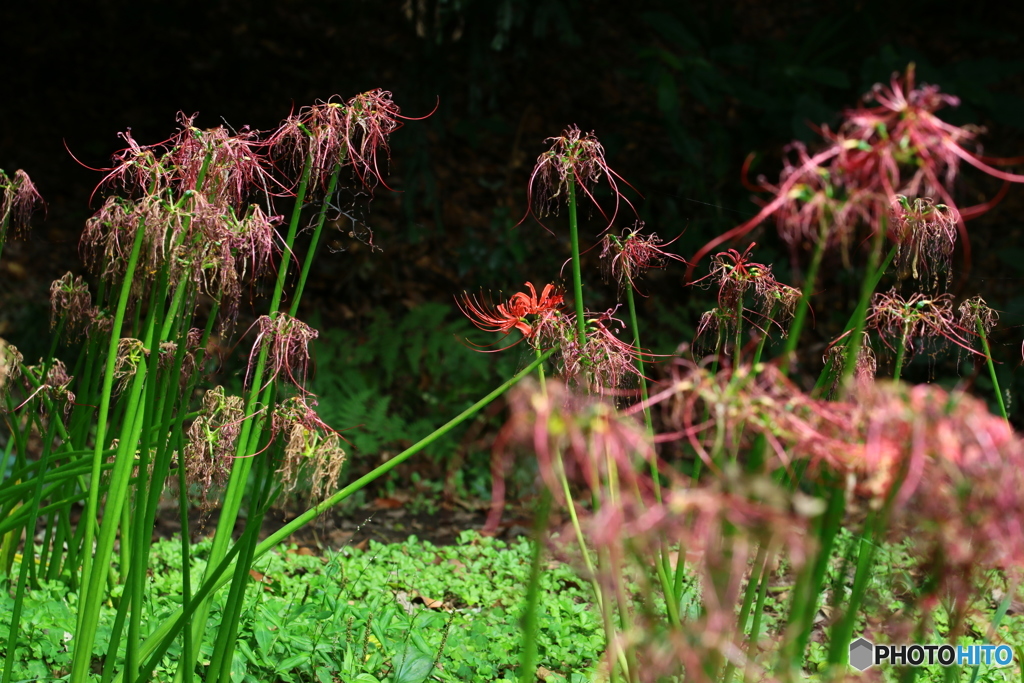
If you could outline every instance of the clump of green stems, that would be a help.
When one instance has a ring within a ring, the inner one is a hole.
[[[165,143],[145,146],[124,134],[128,146],[116,155],[101,188],[112,192],[85,229],[82,248],[98,279],[94,306],[81,279],[63,278],[53,288],[55,330],[49,354],[39,366],[27,367],[12,347],[3,346],[5,421],[11,433],[3,456],[13,467],[0,483],[0,554],[9,572],[21,536],[27,538],[17,576],[11,633],[3,634],[8,653],[0,680],[10,682],[25,590],[45,579],[64,579],[79,596],[70,681],[87,681],[95,670],[100,606],[113,603],[117,611],[106,653],[101,657],[103,681],[146,681],[173,641],[180,640],[179,679],[193,680],[213,594],[229,583],[213,653],[202,680],[221,681],[229,678],[242,595],[252,563],[284,538],[479,412],[540,364],[548,353],[430,435],[375,470],[336,491],[262,543],[256,541],[263,514],[298,471],[281,471],[286,461],[288,419],[323,436],[310,444],[338,443],[327,426],[285,399],[302,400],[306,344],[317,335],[295,317],[336,193],[349,176],[369,189],[383,183],[377,158],[402,119],[388,92],[372,91],[350,99],[324,102],[302,110],[268,136],[250,130],[200,129],[184,117],[179,132]],[[197,405],[193,397],[209,385],[211,335],[232,335],[241,292],[276,270],[246,378],[246,394]],[[167,481],[175,481],[182,515],[183,603],[170,619],[153,624],[142,610],[154,518]],[[200,476],[224,495],[206,573],[190,575],[187,508]],[[28,216],[31,185],[21,173],[3,181],[3,228]],[[60,338],[85,330],[70,371],[57,360]],[[308,220],[312,232],[303,256],[297,236]],[[273,205],[291,204],[289,219],[274,215]],[[232,541],[232,531],[244,511],[242,538]],[[42,548],[32,562],[36,530],[42,531]],[[13,385],[18,373],[27,386],[21,395]],[[36,453],[29,444],[32,433],[42,436]],[[292,259],[301,259],[297,278],[292,278]],[[83,506],[77,521],[71,510]],[[330,457],[344,457],[335,446]]]

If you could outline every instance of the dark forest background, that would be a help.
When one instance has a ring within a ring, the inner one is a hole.
[[[610,164],[644,196],[633,195],[640,218],[666,240],[683,234],[672,248],[686,258],[712,237],[754,213],[756,206],[739,180],[744,158],[756,151],[752,172],[777,177],[781,149],[792,139],[814,140],[811,124],[835,124],[838,112],[896,71],[916,62],[919,81],[937,83],[964,102],[943,114],[950,122],[983,124],[986,155],[1024,155],[1024,5],[997,3],[740,1],[424,0],[384,1],[273,0],[133,3],[117,2],[4,2],[0,11],[0,168],[27,170],[47,202],[46,214],[35,217],[33,233],[8,245],[0,271],[0,334],[25,348],[41,342],[46,331],[49,282],[68,270],[81,271],[76,242],[84,221],[101,203],[89,196],[101,175],[82,166],[102,167],[122,144],[116,133],[129,129],[140,143],[164,141],[177,127],[176,114],[200,112],[195,125],[272,128],[293,109],[336,94],[346,98],[375,87],[390,90],[406,116],[431,115],[393,134],[390,177],[371,204],[338,219],[331,250],[318,260],[303,314],[322,327],[359,335],[384,317],[398,319],[427,303],[454,307],[453,296],[464,289],[518,290],[524,282],[558,281],[568,238],[525,221],[527,178],[545,139],[573,123],[598,134]],[[1015,187],[996,209],[969,224],[974,256],[970,269],[958,258],[954,286],[961,295],[979,293],[1004,314],[994,351],[1008,383],[1019,375],[1024,317],[1023,189]],[[641,311],[654,350],[667,352],[689,339],[710,294],[685,285],[682,267],[649,276]],[[803,365],[807,378],[816,376],[823,348],[858,278],[835,256],[827,263]],[[751,235],[759,243],[758,260],[774,263],[779,280],[789,281],[794,260],[769,227]],[[958,190],[965,206],[993,195],[1000,185],[969,173]],[[595,310],[612,305],[616,291],[596,284],[587,304]],[[351,219],[372,229],[376,250],[349,236]],[[913,379],[930,379],[937,371],[925,362]]]

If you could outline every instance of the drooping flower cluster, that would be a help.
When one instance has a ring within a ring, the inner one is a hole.
[[[57,324],[58,320],[63,319],[70,338],[76,338],[84,331],[95,316],[96,312],[92,305],[92,298],[87,284],[82,276],[75,277],[70,271],[52,283],[50,288],[51,310],[51,330]]]
[[[879,292],[874,295],[867,321],[867,327],[876,331],[881,342],[894,353],[903,350],[909,359],[919,347],[942,340],[968,351],[972,350],[971,338],[974,333],[969,329],[965,329],[958,324],[951,294],[941,294],[931,297],[918,292],[906,298],[892,290],[886,293]]]
[[[275,433],[283,434],[286,441],[283,461],[280,470],[287,490],[293,490],[305,474],[311,486],[310,495],[312,500],[320,501],[332,492],[335,488],[344,463],[346,454],[340,443],[341,436],[321,420],[314,410],[315,400],[292,396],[275,409],[273,428]]]
[[[222,488],[230,473],[244,416],[243,402],[240,397],[226,395],[223,387],[219,386],[205,392],[200,412],[187,431],[188,441],[183,452],[184,465],[186,469],[186,482],[199,490],[202,507],[212,506],[212,494]]]
[[[274,153],[288,160],[297,171],[311,158],[310,184],[325,189],[336,168],[349,165],[363,186],[371,188],[378,182],[383,183],[383,176],[380,166],[380,156],[389,160],[388,136],[402,126],[400,111],[388,91],[378,89],[355,96],[344,103],[333,98],[302,109],[288,118],[269,140]]]
[[[20,169],[14,172],[13,176],[9,176],[0,168],[0,247],[5,241],[8,229],[12,228],[17,232],[24,230],[28,226],[29,218],[37,206],[42,203],[42,198],[26,172]]]
[[[918,198],[912,201],[901,195],[893,208],[891,233],[898,246],[895,263],[902,276],[912,275],[915,280],[926,281],[930,278],[932,288],[937,289],[939,285],[939,276],[943,271],[946,275],[945,284],[948,288],[952,274],[951,259],[956,241],[959,218],[955,210],[943,204],[934,204],[930,199]]]
[[[310,357],[308,344],[319,336],[319,332],[307,324],[283,312],[279,312],[275,317],[262,316],[254,323],[258,329],[257,337],[251,350],[246,378],[246,384],[261,355],[266,352],[267,369],[264,375],[267,385],[282,375],[295,386],[304,392]]]

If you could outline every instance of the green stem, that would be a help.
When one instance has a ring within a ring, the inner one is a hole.
[[[986,332],[983,324],[980,318],[976,316],[976,327],[985,355],[986,362],[990,375],[1001,416],[1009,423],[1008,415],[1000,386],[996,372]]]
[[[870,282],[870,289],[868,296],[875,291],[882,277],[895,256],[898,249],[898,245],[894,245],[890,250],[884,260],[876,271],[873,277],[869,278]],[[813,390],[814,395],[818,395],[833,376],[832,369],[833,371],[831,360],[823,369],[817,380]],[[844,328],[844,333],[850,332],[854,327],[860,313],[859,307],[852,315]],[[859,354],[859,343],[857,350]],[[849,341],[845,342],[848,346]]]
[[[577,329],[577,341],[581,349],[584,345],[586,336],[585,319],[585,310],[583,300],[583,289],[581,271],[578,232],[577,209],[574,175],[570,173],[567,177],[570,238],[571,243],[574,291]]]
[[[88,500],[82,522],[85,526],[83,560],[80,585],[84,588],[90,585],[93,566],[94,521],[97,519],[99,503],[99,484],[108,418],[110,413],[110,406],[117,352],[135,273],[145,232],[144,226],[140,225],[137,229],[123,279],[110,335],[97,421]],[[77,633],[81,633],[83,608],[80,601]],[[79,640],[77,637],[73,644],[76,659],[79,658]]]
[[[862,285],[859,301],[852,320],[853,324],[851,336],[846,348],[845,362],[840,387],[846,386],[856,367],[860,349],[863,339],[862,333],[864,329],[869,304],[876,286],[882,275],[881,252],[887,234],[886,223],[884,219],[879,226],[873,240],[871,252]]]
[[[543,546],[543,539],[550,510],[551,494],[547,488],[543,488],[534,521],[534,537],[527,594],[522,619],[522,648],[520,658],[519,677],[520,683],[533,683],[536,679],[537,642],[539,635],[539,620],[540,580],[542,572]]]
[[[906,347],[910,340],[908,339],[909,327],[909,323],[905,323],[904,326],[903,331],[894,364],[893,381],[899,381],[906,354]]]
[[[807,313],[810,307],[810,299],[816,284],[817,276],[822,259],[827,238],[828,226],[824,218],[821,219],[819,234],[803,285],[801,293],[788,334],[780,366],[783,373],[787,373],[799,342],[800,337]]]
[[[735,373],[740,366],[741,358],[742,344],[743,311],[744,309],[742,292],[738,297],[735,313],[736,318],[735,325],[733,357],[733,372]]]

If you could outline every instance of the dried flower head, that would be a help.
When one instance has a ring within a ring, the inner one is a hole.
[[[224,387],[218,386],[205,393],[199,414],[190,426],[187,435],[189,440],[183,451],[186,480],[191,487],[198,488],[201,506],[205,509],[212,506],[212,494],[224,487],[230,472],[244,416],[244,406],[241,397],[225,395]]]
[[[70,271],[52,283],[50,288],[51,310],[51,329],[56,326],[58,319],[63,319],[70,336],[77,337],[85,330],[90,322],[93,309],[91,296],[88,286],[83,277],[75,277]]]
[[[334,169],[349,165],[363,186],[370,189],[383,180],[379,159],[382,155],[389,160],[388,136],[402,126],[400,111],[388,91],[377,89],[356,96],[343,103],[332,98],[304,108],[284,121],[269,141],[274,153],[287,159],[295,171],[299,170],[310,160],[310,185],[325,189]]]
[[[321,420],[314,410],[316,404],[314,400],[301,397],[292,397],[281,404],[275,411],[273,425],[275,432],[284,434],[286,439],[285,457],[280,470],[287,490],[294,490],[305,474],[311,486],[310,494],[313,501],[323,500],[335,489],[346,455],[340,443],[341,436]]]
[[[141,340],[133,338],[121,338],[118,343],[117,352],[114,369],[114,378],[117,382],[116,391],[123,392],[131,378],[135,376],[140,363],[144,362],[148,355],[148,351]]]
[[[962,302],[958,309],[959,317],[958,326],[964,330],[975,330],[980,328],[987,336],[999,321],[999,313],[990,307],[979,294]]]
[[[858,350],[858,357],[853,370],[853,379],[859,385],[869,384],[874,382],[877,372],[877,357],[866,332],[862,332],[862,340]],[[847,345],[837,341],[828,346],[822,359],[825,365],[833,369],[833,380],[829,392],[830,397],[838,397],[843,375],[842,369],[845,365]]]
[[[5,240],[8,228],[12,226],[16,233],[27,229],[31,215],[38,205],[42,204],[42,198],[26,172],[20,169],[14,172],[11,178],[0,168],[0,245]]]
[[[799,289],[778,282],[774,277],[771,266],[751,261],[750,254],[756,243],[751,243],[742,253],[732,249],[716,254],[712,261],[710,273],[692,283],[718,287],[718,304],[716,308],[703,314],[697,329],[697,341],[701,347],[719,348],[720,344],[718,335],[732,335],[748,313],[756,316],[751,322],[766,333],[773,324],[785,332],[784,323],[792,317],[795,307],[802,295]],[[702,338],[708,338],[712,332],[716,334],[716,344],[699,343]],[[748,302],[754,303],[754,307],[747,307]],[[748,292],[753,295],[749,298],[745,298]]]
[[[605,260],[607,270],[610,275],[619,285],[620,289],[630,286],[636,289],[636,280],[641,277],[650,269],[663,267],[666,260],[671,259],[686,263],[682,257],[667,252],[662,249],[678,239],[665,242],[654,233],[647,235],[641,234],[645,223],[638,221],[632,228],[624,230],[619,237],[607,232],[602,241],[601,258]]]
[[[23,357],[16,347],[0,337],[0,398],[2,398],[9,389],[9,385],[20,377],[21,372],[20,368],[23,361]],[[4,403],[0,402],[0,408],[6,407]]]
[[[627,185],[626,181],[607,165],[604,149],[593,133],[584,133],[575,125],[566,129],[561,136],[547,138],[553,143],[550,149],[539,156],[530,178],[528,186],[528,215],[533,215],[543,226],[542,218],[556,212],[561,203],[568,200],[568,191],[581,192],[594,205],[607,222],[606,230],[612,226],[618,214],[621,202],[625,202],[635,213],[633,206],[620,190],[619,183]],[[591,191],[603,179],[614,197],[614,206],[610,217]]]
[[[288,380],[304,393],[309,361],[309,342],[317,338],[319,333],[307,324],[280,311],[275,317],[261,316],[255,323],[259,330],[250,355],[246,379],[246,385],[258,358],[265,348],[267,353],[268,369],[266,375],[268,384],[277,379],[283,372]]]
[[[578,340],[574,315],[562,316],[550,330],[557,338],[557,343],[560,347],[560,363],[564,377],[578,382],[599,394],[612,393],[641,375],[640,364],[652,359],[651,354],[621,339],[616,333],[616,327],[620,334],[625,328],[624,322],[615,317],[617,307],[598,313],[589,313],[586,322],[586,334],[582,346]]]

